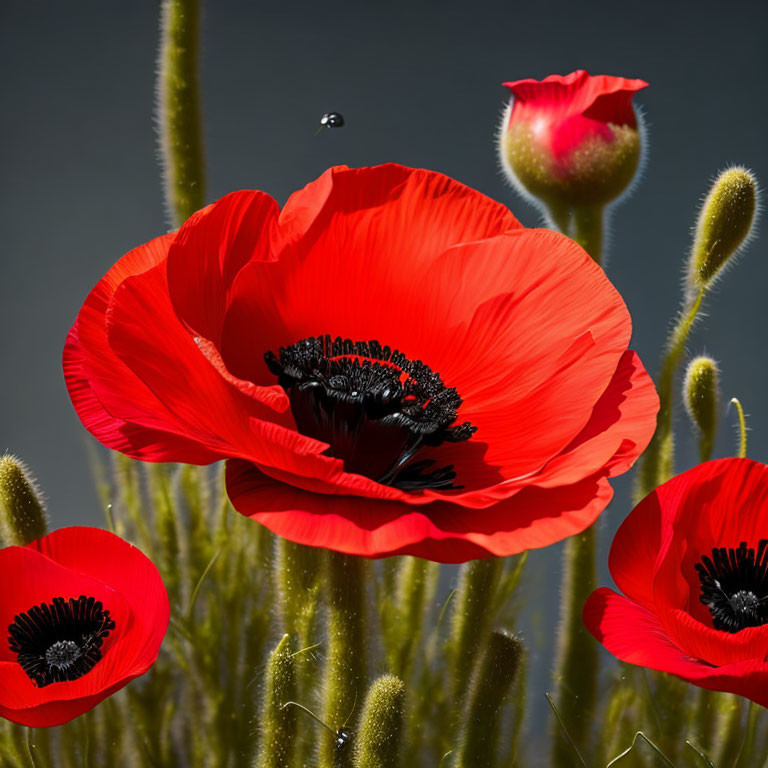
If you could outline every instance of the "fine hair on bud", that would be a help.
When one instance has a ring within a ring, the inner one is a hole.
[[[702,205],[696,225],[688,276],[690,288],[694,290],[707,288],[732,260],[742,246],[749,242],[759,210],[759,191],[757,181],[753,173],[743,166],[733,166],[720,173],[712,185]]]
[[[684,380],[683,395],[686,410],[694,426],[700,434],[700,452],[702,461],[708,460],[711,456],[717,429],[719,396],[719,372],[717,364],[712,358],[705,356],[698,356],[689,363]]]
[[[13,455],[5,454],[0,459],[0,516],[4,545],[25,545],[46,535],[47,531],[47,523],[41,493],[33,476],[24,463]]]

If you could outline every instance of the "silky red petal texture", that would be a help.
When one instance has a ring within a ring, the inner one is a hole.
[[[50,684],[41,688],[35,686],[6,644],[0,645],[0,715],[19,724],[37,727],[58,725],[79,716],[138,676],[144,674],[155,661],[169,622],[169,602],[162,581],[154,564],[135,547],[105,530],[83,527],[71,527],[58,530],[24,547],[13,546],[0,550],[0,573],[5,583],[14,587],[0,592],[0,625],[8,627],[15,616],[55,597],[94,596],[108,610],[117,627],[103,640],[102,657],[90,671],[76,680]]]
[[[714,628],[708,608],[699,601],[700,584],[695,565],[715,547],[735,548],[743,541],[752,547],[768,536],[768,466],[746,459],[732,458],[707,462],[669,480],[639,503],[616,532],[609,559],[611,573],[623,596],[605,588],[595,591],[584,608],[584,622],[591,633],[611,652],[624,661],[668,672],[706,688],[737,693],[768,707],[768,625],[748,628],[733,634]]]
[[[541,81],[530,79],[504,82],[514,96],[509,122],[530,123],[536,136],[550,148],[557,159],[561,159],[580,145],[585,138],[595,135],[611,143],[614,136],[608,125],[637,127],[637,120],[632,104],[633,94],[649,85],[645,81],[604,75],[590,76],[585,70],[578,70],[566,76],[552,75]]]
[[[546,545],[585,529],[606,505],[611,493],[608,478],[630,468],[652,436],[659,399],[637,355],[627,349],[632,327],[625,304],[602,271],[579,246],[556,232],[524,229],[505,206],[439,173],[393,165],[359,169],[335,167],[291,196],[282,209],[261,191],[235,191],[192,216],[178,231],[129,253],[90,294],[71,332],[64,353],[65,375],[72,400],[85,426],[106,445],[143,460],[200,463],[230,459],[229,492],[237,509],[294,540],[373,557],[405,552],[448,561],[507,554]],[[463,397],[458,418],[479,428],[469,441],[420,450],[417,458],[455,466],[460,489],[408,492],[344,470],[343,462],[325,453],[327,445],[297,432],[287,397],[264,362],[264,354],[320,334],[380,342],[426,363]]]

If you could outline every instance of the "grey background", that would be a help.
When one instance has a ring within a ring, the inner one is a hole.
[[[765,31],[768,27],[768,4],[761,2],[643,2],[512,1],[348,3],[312,0],[283,3],[207,2],[204,13],[203,78],[210,200],[241,187],[262,188],[281,201],[332,164],[367,165],[390,161],[440,170],[508,204],[526,225],[537,225],[538,214],[506,187],[497,167],[493,137],[504,100],[501,81],[579,69],[646,79],[652,85],[636,98],[646,114],[650,137],[646,173],[633,198],[614,213],[608,273],[624,296],[635,320],[634,346],[652,371],[678,301],[681,269],[697,204],[714,172],[732,162],[744,163],[768,180]],[[102,522],[87,462],[87,436],[69,403],[61,375],[60,356],[65,335],[89,289],[124,252],[166,230],[152,127],[158,7],[156,2],[2,0],[0,14],[0,446],[27,459],[47,493],[53,525]],[[751,417],[750,456],[768,460],[766,241],[758,239],[721,284],[691,345],[691,352],[708,351],[722,362],[723,401],[739,395]],[[552,614],[525,619],[541,691],[551,656]],[[602,520],[602,563],[613,531],[629,510],[628,479],[616,481],[616,500]],[[553,584],[558,566],[559,546],[531,557],[531,576]],[[718,455],[734,453],[734,413],[724,407]],[[348,121],[345,128],[313,135],[321,114],[339,109]],[[695,462],[684,415],[677,416],[683,436],[679,467]]]

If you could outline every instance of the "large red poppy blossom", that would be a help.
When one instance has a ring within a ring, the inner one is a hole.
[[[644,80],[603,75],[591,76],[583,69],[565,76],[551,75],[541,81],[526,79],[503,83],[513,95],[504,114],[500,135],[501,160],[511,180],[533,195],[546,199],[553,197],[573,204],[604,203],[616,197],[629,183],[637,167],[640,150],[637,116],[632,101],[634,94],[648,85]]]
[[[614,580],[624,596],[604,587],[593,593],[584,608],[584,622],[591,633],[614,655],[626,662],[670,673],[704,688],[740,694],[768,707],[768,466],[750,460],[733,458],[706,462],[666,482],[642,501],[630,514],[617,533],[611,549],[609,565]]]
[[[627,349],[631,328],[627,307],[602,272],[579,246],[553,231],[524,229],[504,206],[440,174],[392,165],[361,169],[333,168],[289,198],[282,210],[262,191],[236,191],[194,215],[178,231],[136,249],[115,265],[89,296],[69,336],[64,355],[65,376],[72,400],[86,427],[106,445],[145,460],[202,463],[228,458],[227,487],[235,508],[293,541],[371,557],[407,553],[447,562],[514,553],[552,543],[588,527],[612,497],[608,477],[627,470],[647,444],[655,426],[657,395],[637,356]]]
[[[136,677],[145,673],[155,661],[169,621],[169,602],[157,568],[138,549],[106,530],[83,527],[70,527],[56,531],[26,546],[12,546],[0,550],[0,624],[8,629],[5,643],[0,644],[0,715],[19,724],[36,727],[60,725],[88,711]]]

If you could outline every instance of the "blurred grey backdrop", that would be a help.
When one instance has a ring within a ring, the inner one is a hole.
[[[681,271],[698,202],[716,171],[733,162],[747,164],[765,184],[768,179],[768,101],[766,97],[768,5],[760,0],[620,3],[564,0],[355,3],[309,0],[281,3],[210,2],[204,3],[203,78],[210,200],[236,188],[261,188],[280,201],[332,164],[367,165],[390,161],[440,170],[508,204],[525,225],[537,225],[539,216],[506,186],[498,170],[493,137],[505,96],[501,81],[576,70],[644,78],[652,85],[635,98],[646,114],[650,139],[645,177],[630,200],[614,212],[608,273],[624,296],[635,321],[634,347],[652,372],[678,302]],[[60,357],[65,335],[89,289],[124,252],[166,230],[156,156],[152,111],[158,12],[157,2],[2,0],[0,7],[0,324],[0,450],[11,450],[28,461],[47,493],[52,524],[102,524],[87,458],[88,437],[72,410],[61,376]],[[689,351],[707,351],[722,363],[723,419],[717,455],[735,452],[734,413],[725,411],[729,397],[740,397],[750,417],[750,457],[768,461],[768,357],[764,347],[768,325],[768,238],[757,239],[713,295]],[[534,650],[536,713],[540,714],[555,622],[551,612],[525,616],[524,629]],[[612,533],[629,510],[629,480],[616,481],[616,499],[602,519],[602,572]],[[531,582],[553,584],[559,565],[559,546],[530,558]],[[314,136],[322,113],[341,110],[348,125]],[[683,469],[695,461],[694,442],[683,438],[678,464]],[[686,415],[678,413],[678,426],[687,435]]]

